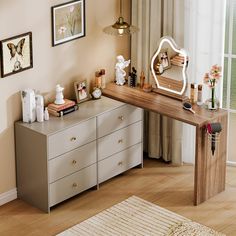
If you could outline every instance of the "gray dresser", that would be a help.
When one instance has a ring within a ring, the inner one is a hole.
[[[79,110],[60,118],[56,117],[50,117],[50,120],[43,123],[38,123],[28,124],[20,122],[15,123],[16,158],[17,166],[17,187],[18,197],[39,208],[49,213],[51,207],[81,192],[98,185],[103,182],[131,168],[143,163],[142,135],[143,127],[143,110],[105,97],[101,99],[89,101],[80,105]]]

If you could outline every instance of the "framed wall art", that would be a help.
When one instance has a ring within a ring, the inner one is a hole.
[[[28,32],[28,33],[23,34],[3,40],[0,42],[1,52],[1,77],[5,77],[28,69],[29,69],[33,67],[32,43],[32,32]]]
[[[72,40],[80,38],[85,36],[85,0],[76,0],[72,1],[55,6],[52,7],[52,45],[55,46]]]
[[[80,103],[86,101],[90,99],[90,97],[89,93],[87,89],[87,80],[81,80],[83,81],[75,82],[74,81],[74,86],[76,97],[77,103]]]

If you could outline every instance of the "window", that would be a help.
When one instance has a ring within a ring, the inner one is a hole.
[[[230,162],[234,162],[236,165],[236,152],[233,146],[234,141],[236,138],[236,0],[227,0],[226,13],[225,39],[225,45],[224,66],[223,99],[223,107],[230,111],[229,119],[229,123],[230,127],[229,131],[228,160]]]

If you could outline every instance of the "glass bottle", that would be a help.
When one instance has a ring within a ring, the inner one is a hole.
[[[200,105],[198,106],[202,105],[203,101],[202,103],[202,84],[199,84],[198,87],[197,103],[197,105]]]
[[[190,102],[193,104],[197,103],[198,95],[197,84],[193,83],[191,83],[190,98]]]

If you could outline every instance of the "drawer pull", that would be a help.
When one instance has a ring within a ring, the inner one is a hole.
[[[119,139],[121,140],[118,140],[118,144],[122,144],[123,143],[123,139]]]
[[[120,166],[124,165],[123,164],[123,162],[121,161],[117,164]]]
[[[79,187],[78,186],[78,184],[77,183],[73,183],[72,187],[75,188]]]
[[[78,162],[75,160],[73,160],[72,163],[74,165]]]
[[[125,120],[124,119],[124,116],[120,116],[117,118],[121,121]]]
[[[70,139],[72,142],[77,140],[77,138],[75,137],[73,137]]]

